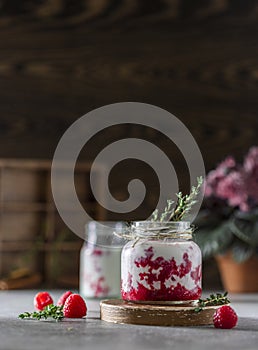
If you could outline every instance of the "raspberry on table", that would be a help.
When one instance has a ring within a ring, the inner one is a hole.
[[[87,307],[85,302],[83,298],[78,294],[71,294],[66,300],[63,309],[63,313],[65,317],[70,318],[81,318],[87,315]]]
[[[40,292],[36,294],[34,298],[34,306],[37,310],[41,311],[48,305],[53,304],[53,300],[49,293],[47,292]]]
[[[236,326],[238,319],[238,317],[236,313],[233,309],[233,308],[228,305],[224,305],[217,309],[213,317],[213,321],[215,328],[228,329],[230,329]]]
[[[57,303],[57,306],[62,306],[64,305],[67,298],[72,294],[74,294],[70,291],[67,291],[61,295]]]

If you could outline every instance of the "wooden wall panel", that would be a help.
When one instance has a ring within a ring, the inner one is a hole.
[[[155,104],[172,112],[185,123],[198,141],[208,169],[227,154],[232,153],[240,157],[250,145],[257,143],[258,77],[258,0],[222,0],[195,1],[179,0],[33,0],[2,0],[0,6],[0,157],[51,158],[58,140],[69,125],[84,113],[103,105],[120,101],[137,101]]]

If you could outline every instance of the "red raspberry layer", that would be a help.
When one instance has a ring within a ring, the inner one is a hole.
[[[196,300],[200,298],[202,293],[201,284],[201,264],[194,269],[192,269],[192,264],[187,253],[183,253],[183,262],[178,266],[173,256],[171,259],[167,260],[160,256],[154,259],[153,247],[150,247],[145,250],[145,255],[135,260],[134,264],[135,264],[137,268],[144,268],[146,272],[141,272],[137,278],[137,288],[133,287],[136,283],[133,283],[134,276],[129,273],[125,284],[129,286],[129,290],[121,290],[122,298],[125,300],[138,301],[177,301]],[[189,290],[181,283],[177,281],[185,276],[193,281],[195,286],[193,289]],[[169,281],[175,282],[168,286],[167,282]],[[159,288],[157,288],[157,283],[154,282],[158,282]],[[144,281],[144,284],[138,281]]]

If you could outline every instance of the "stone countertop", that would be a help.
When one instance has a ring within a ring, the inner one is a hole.
[[[212,326],[192,327],[161,327],[114,324],[101,321],[99,317],[99,301],[87,301],[88,315],[86,319],[76,320],[65,320],[61,322],[28,320],[18,320],[17,315],[23,311],[33,311],[33,297],[37,291],[0,291],[0,349],[7,350],[15,349],[38,350],[46,349],[63,350],[67,349],[71,350],[80,348],[94,350],[103,349],[107,350],[112,349],[132,350],[172,349],[187,350],[194,349],[198,350],[231,349],[258,350],[258,294],[234,295],[230,297],[232,305],[239,315],[239,321],[237,327],[231,330],[222,330],[216,329]],[[56,302],[62,291],[55,291],[51,293]]]

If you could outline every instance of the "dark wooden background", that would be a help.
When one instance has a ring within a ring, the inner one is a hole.
[[[252,0],[98,0],[2,0],[0,4],[0,157],[23,158],[46,158],[51,159],[59,139],[72,122],[92,109],[111,103],[125,101],[136,101],[150,103],[168,110],[182,120],[196,139],[201,150],[208,170],[229,153],[240,159],[250,146],[257,143],[258,111],[258,0]],[[132,126],[126,129],[114,127],[95,137],[81,157],[91,159],[107,144],[117,139],[130,136],[146,138],[163,148],[173,160],[182,180],[182,188],[187,185],[186,167],[182,158],[175,148],[155,132]],[[123,189],[128,177],[134,177],[135,169],[139,174],[150,173],[138,164],[133,168],[129,162],[126,168],[126,180],[121,179],[121,168],[117,167],[119,175],[111,186],[115,196],[122,199],[127,195]],[[158,185],[152,173],[145,178],[151,178]],[[149,202],[155,202],[151,196]]]
[[[240,157],[250,145],[257,143],[258,87],[258,1],[254,0],[107,0],[2,0],[0,4],[0,157],[51,158],[58,140],[69,125],[80,116],[97,107],[120,101],[135,101],[151,103],[167,109],[181,119],[191,131],[200,145],[208,169],[228,153],[232,153]]]
[[[168,110],[183,121],[195,137],[200,147],[208,170],[229,153],[241,158],[250,145],[257,144],[258,108],[258,0],[252,0],[98,0],[2,0],[0,4],[0,157],[35,158],[51,158],[59,139],[72,122],[92,109],[111,103],[123,101],[136,101],[150,103]],[[127,129],[117,128],[102,133],[90,144],[85,158],[93,158],[104,145],[125,136],[146,137],[162,147],[171,155],[184,176],[183,161],[160,136],[133,126]],[[119,174],[119,180],[113,187],[116,197],[123,198],[123,190],[117,188],[124,185]],[[131,176],[130,171],[131,167],[127,165],[127,176]],[[145,173],[140,167],[138,173]]]
[[[204,157],[206,168],[210,169],[227,154],[234,154],[239,160],[251,145],[257,144],[258,112],[258,0],[76,0],[1,0],[0,5],[0,157],[23,158],[46,158],[51,159],[59,139],[72,122],[92,109],[115,102],[136,101],[157,105],[173,113],[184,122],[196,139]],[[125,136],[148,137],[164,148],[169,155],[173,154],[173,148],[164,141],[160,135],[133,126],[127,129],[117,128],[104,132],[92,142],[85,158],[92,159],[103,145]],[[113,188],[118,198],[123,198],[124,181],[119,174]],[[174,158],[183,178],[185,171],[179,156]],[[136,169],[127,164],[127,176],[131,175],[129,169]],[[140,173],[144,174],[139,165]]]

